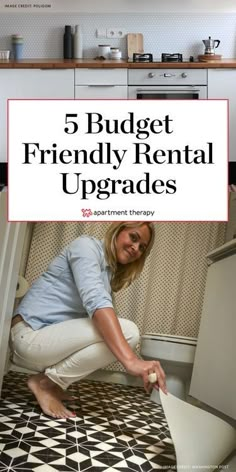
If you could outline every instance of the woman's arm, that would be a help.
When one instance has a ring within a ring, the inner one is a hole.
[[[158,361],[145,361],[138,358],[132,350],[125,338],[122,332],[120,324],[114,311],[112,308],[102,308],[96,310],[92,318],[96,328],[113,354],[129,373],[133,375],[142,377],[145,390],[150,391],[151,386],[147,375],[155,372],[157,376],[157,383],[164,393],[167,393],[165,381],[165,374]]]

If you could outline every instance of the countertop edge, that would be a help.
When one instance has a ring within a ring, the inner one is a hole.
[[[67,60],[59,59],[38,59],[30,58],[18,61],[8,60],[0,60],[0,69],[27,69],[31,68],[42,69],[66,69],[89,68],[95,68],[110,69],[114,68],[139,69],[197,69],[223,68],[228,69],[236,68],[236,59],[226,59],[194,62],[170,63],[172,62],[165,63],[161,62],[145,63],[132,63],[125,60],[104,60],[104,61],[93,59]]]

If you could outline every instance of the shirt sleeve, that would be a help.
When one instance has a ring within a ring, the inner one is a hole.
[[[90,317],[92,317],[95,311],[100,308],[108,307],[113,308],[112,298],[111,294],[106,288],[102,274],[104,263],[104,255],[102,254],[97,242],[91,238],[87,237],[80,237],[71,243],[68,249],[68,258],[76,286],[84,308]],[[108,274],[104,274],[108,278]],[[108,281],[109,285],[108,289],[111,287]]]

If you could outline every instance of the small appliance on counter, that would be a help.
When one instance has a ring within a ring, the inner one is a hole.
[[[209,38],[205,40],[202,40],[203,44],[204,42],[205,50],[203,55],[199,55],[198,58],[201,61],[217,60],[221,59],[222,56],[218,54],[215,53],[215,49],[218,48],[219,44],[220,44],[220,40],[216,39],[217,40],[212,39],[209,35]]]
[[[186,59],[184,59],[182,54],[178,53],[162,53],[160,59],[153,58],[153,54],[149,53],[133,53],[133,57],[128,59],[128,62],[141,63],[148,63],[169,62],[175,62],[179,63],[186,62],[194,62],[194,57],[192,56]]]

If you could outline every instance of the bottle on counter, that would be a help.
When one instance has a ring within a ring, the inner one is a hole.
[[[77,59],[83,58],[83,40],[82,33],[80,25],[76,25],[75,27],[74,40],[74,52],[73,56],[76,60]]]
[[[23,38],[21,35],[17,34],[13,34],[11,37],[11,48],[12,58],[15,60],[21,60],[23,56]]]
[[[70,25],[66,25],[63,39],[63,55],[64,59],[72,59],[73,57],[73,38],[72,29]]]

